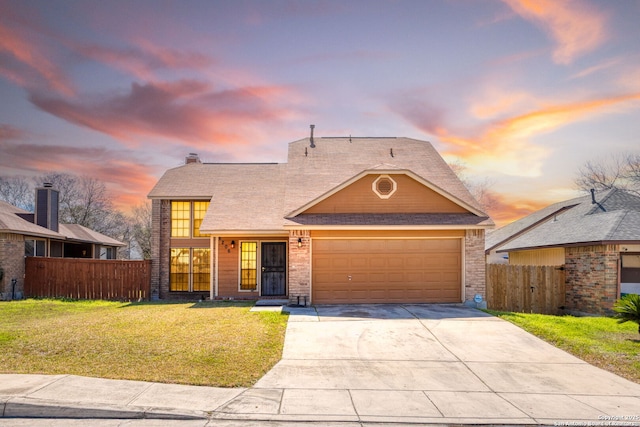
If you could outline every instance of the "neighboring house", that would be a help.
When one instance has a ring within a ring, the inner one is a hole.
[[[152,275],[152,298],[219,298],[252,299],[268,297],[288,298],[291,303],[317,303],[464,302],[485,294],[484,234],[493,222],[429,142],[404,138],[312,138],[289,143],[287,163],[201,163],[197,155],[187,156],[185,165],[167,171],[148,195],[153,200]]]
[[[45,183],[44,187],[36,189],[35,213],[28,212],[3,201],[0,201],[0,268],[2,277],[0,281],[0,300],[10,299],[23,294],[25,269],[25,257],[32,256],[43,257],[117,259],[117,248],[125,245],[121,242],[78,224],[61,224],[58,220],[58,191]],[[15,278],[15,287],[12,282]]]
[[[488,234],[485,243],[487,263],[499,262],[506,253],[509,264],[565,266],[566,274],[566,309],[570,311],[600,314],[609,314],[615,301],[622,295],[628,293],[640,293],[640,198],[621,190],[613,189],[554,204]]]

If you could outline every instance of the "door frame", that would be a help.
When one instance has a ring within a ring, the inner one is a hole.
[[[257,259],[256,268],[256,284],[257,288],[256,291],[244,290],[240,290],[241,272],[241,251],[238,249],[238,279],[237,284],[238,292],[257,292],[258,296],[262,296],[262,243],[285,243],[285,291],[284,296],[288,295],[289,286],[288,285],[289,276],[288,272],[289,262],[289,241],[284,239],[263,239],[255,238],[257,239],[246,238],[244,239],[238,240],[238,248],[240,248],[242,242],[254,242],[257,244],[256,255]]]

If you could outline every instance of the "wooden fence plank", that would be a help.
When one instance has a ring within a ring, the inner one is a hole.
[[[563,268],[556,266],[530,266],[499,264],[487,264],[486,272],[487,300],[488,308],[496,310],[549,314],[560,314],[565,303],[565,273]]]
[[[54,258],[27,257],[25,268],[25,297],[49,297],[53,298],[62,297],[77,299],[138,300],[139,299],[148,300],[150,293],[151,261],[109,260]]]

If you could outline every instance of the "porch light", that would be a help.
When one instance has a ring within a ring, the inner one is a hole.
[[[300,248],[302,247],[302,239],[300,236],[297,241],[299,249]]]
[[[232,240],[231,243],[231,248],[235,248],[235,240]]]

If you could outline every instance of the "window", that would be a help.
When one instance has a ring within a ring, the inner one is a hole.
[[[35,257],[46,257],[46,241],[42,240],[25,240],[25,256]]]
[[[209,205],[209,201],[171,201],[171,237],[181,238],[200,237],[205,237],[206,235],[200,233],[199,229]]]
[[[257,290],[257,242],[242,242],[241,245],[240,290]]]
[[[189,278],[190,256],[190,250],[187,248],[172,248],[171,251],[170,278],[170,291],[189,291]]]
[[[200,233],[199,229],[201,224],[203,220],[209,205],[209,202],[203,201],[197,201],[193,203],[193,237],[202,237],[207,236]]]
[[[194,248],[193,251],[192,263],[193,279],[193,286],[192,284],[193,291],[208,291],[210,288],[210,249],[206,248]]]
[[[170,278],[170,291],[183,292],[194,292],[209,291],[210,287],[210,248],[171,248]]]
[[[180,201],[172,201],[171,206],[171,237],[189,237],[190,223],[190,202]]]

